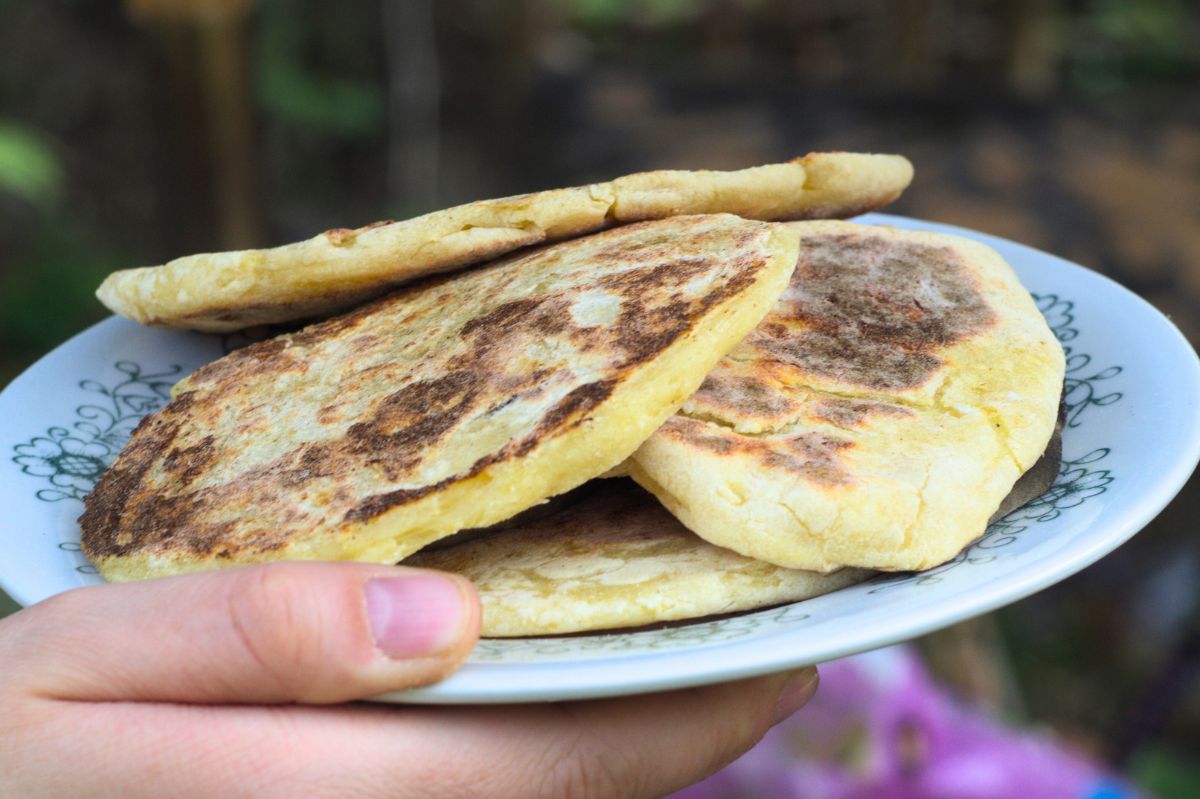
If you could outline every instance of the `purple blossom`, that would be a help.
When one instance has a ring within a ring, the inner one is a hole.
[[[762,742],[735,763],[705,781],[675,794],[673,799],[1013,799],[1137,799],[1141,796],[1106,773],[1103,768],[1043,733],[1006,727],[955,702],[935,684],[911,647],[895,647],[827,664],[821,668],[821,687],[811,705],[772,730]]]

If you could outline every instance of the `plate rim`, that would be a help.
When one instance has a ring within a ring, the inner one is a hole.
[[[1106,519],[1100,536],[1089,536],[1071,549],[999,582],[970,592],[948,612],[940,602],[918,609],[912,617],[880,634],[854,636],[854,630],[837,631],[798,657],[781,648],[764,653],[761,639],[692,646],[621,656],[598,656],[585,659],[512,663],[469,661],[443,682],[423,688],[373,697],[374,701],[419,704],[500,704],[610,697],[697,686],[746,678],[829,660],[915,638],[1025,598],[1082,570],[1125,543],[1157,516],[1179,493],[1200,460],[1200,414],[1189,414],[1179,436],[1182,445],[1156,480],[1116,519]],[[961,235],[993,247],[1012,248],[1036,259],[1049,259],[1086,280],[1099,280],[1154,321],[1156,342],[1188,362],[1178,380],[1188,385],[1190,399],[1200,400],[1200,358],[1175,324],[1147,301],[1111,278],[1059,256],[1002,237],[954,225],[903,216],[874,213],[854,218],[855,222]],[[39,358],[0,391],[0,396],[21,389],[46,362],[102,327],[110,326],[121,317],[111,316],[78,332]],[[14,588],[0,567],[0,587],[19,604],[28,605],[34,598]],[[697,662],[697,651],[703,648],[703,659]],[[614,668],[622,675],[613,681]]]

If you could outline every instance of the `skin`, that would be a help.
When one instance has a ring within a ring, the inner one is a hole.
[[[345,563],[279,563],[127,584],[89,587],[60,594],[0,621],[0,783],[8,795],[46,797],[180,797],[521,797],[658,797],[699,780],[736,758],[809,699],[816,688],[816,672],[810,670],[648,696],[527,706],[431,707],[346,704],[373,694],[431,683],[455,670],[477,641],[480,611],[474,588],[460,578],[398,567]],[[422,613],[420,591],[387,616],[386,634],[364,599],[368,584],[419,586],[430,597],[431,578],[449,581],[452,611]]]

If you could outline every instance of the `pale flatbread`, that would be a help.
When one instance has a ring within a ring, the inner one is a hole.
[[[476,540],[411,556],[404,564],[466,575],[478,589],[483,608],[482,633],[488,637],[533,636],[641,626],[748,610],[810,598],[866,579],[871,573],[853,568],[827,575],[781,568],[711,545],[689,532],[648,493],[626,480],[603,480],[580,490],[583,496],[559,509]]]
[[[699,392],[634,454],[631,474],[700,537],[746,555],[789,567],[824,571],[845,566],[900,570],[929,568],[951,558],[980,533],[1014,483],[1042,454],[1054,428],[1064,374],[1064,354],[1029,295],[1003,260],[988,247],[963,238],[835,222],[806,222],[787,225],[801,234],[801,255],[790,285],[777,307],[708,377]]]
[[[609,182],[471,203],[399,222],[380,222],[355,230],[333,229],[306,241],[274,248],[187,256],[160,266],[123,270],[108,276],[96,294],[112,311],[144,324],[222,332],[264,324],[316,318],[344,310],[419,277],[485,261],[520,248],[565,239],[620,224],[679,215],[726,212],[764,221],[853,216],[894,200],[912,180],[912,165],[901,156],[843,153],[817,153],[789,162],[736,171],[659,171],[629,175]]]
[[[274,559],[343,559],[391,563],[456,530],[490,525],[605,471],[624,459],[694,391],[717,360],[751,330],[778,299],[795,264],[797,239],[786,227],[715,214],[632,225],[511,257],[472,272],[423,282],[341,317],[238,350],[182,380],[175,401],[140,425],[129,444],[86,499],[81,520],[84,550],[108,579],[122,580]]]

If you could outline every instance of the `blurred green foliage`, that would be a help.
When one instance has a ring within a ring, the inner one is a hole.
[[[332,74],[311,67],[311,54],[306,47],[310,30],[306,20],[294,12],[289,3],[264,2],[260,10],[257,48],[257,92],[263,110],[283,123],[324,130],[341,135],[357,135],[379,130],[383,124],[385,108],[384,92],[379,84]],[[337,34],[336,26],[329,33]],[[357,45],[348,43],[350,50]]]
[[[35,205],[48,206],[59,197],[63,176],[62,169],[52,150],[32,131],[14,123],[0,121],[0,190],[13,194]]]
[[[0,384],[5,383],[29,362],[31,355],[45,353],[86,326],[105,317],[108,313],[93,296],[94,289],[110,271],[131,265],[134,261],[110,252],[80,225],[58,214],[47,213],[34,220],[26,236],[25,245],[0,273],[0,340],[6,345],[0,351]]]
[[[1186,49],[1196,43],[1189,40],[1187,22],[1188,10],[1182,0],[1140,0],[1134,3],[1123,0],[1096,0],[1091,18],[1093,28],[1105,37],[1115,48],[1127,53],[1129,61],[1151,60],[1161,64],[1187,57]]]
[[[1158,799],[1195,799],[1200,796],[1200,766],[1194,756],[1185,756],[1159,748],[1153,748],[1140,753],[1131,765],[1129,775],[1138,786]]]
[[[564,5],[568,7],[570,15],[578,22],[593,25],[613,25],[637,16],[640,20],[653,24],[671,24],[695,16],[700,12],[702,4],[689,0],[565,0]],[[745,6],[758,5],[746,1]]]
[[[1075,24],[1061,28],[1066,34],[1061,45],[1068,81],[1082,90],[1094,93],[1110,92],[1142,79],[1182,77],[1195,68],[1197,51],[1189,23],[1189,7],[1181,0],[1140,0],[1136,2],[1121,0],[1092,0],[1086,13],[1079,16]]]

